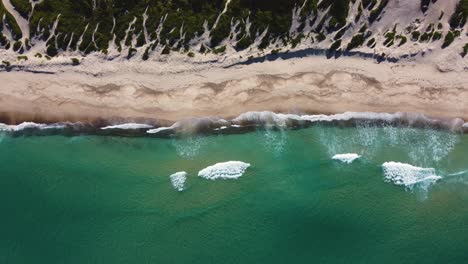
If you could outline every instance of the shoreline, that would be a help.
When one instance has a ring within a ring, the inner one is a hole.
[[[84,63],[78,67],[62,67],[53,74],[46,74],[16,71],[0,73],[0,121],[9,124],[17,124],[27,121],[42,123],[69,122],[85,122],[105,124],[149,121],[156,124],[167,125],[184,119],[214,116],[228,119],[250,111],[269,111],[299,114],[333,114],[347,112],[405,112],[420,113],[436,118],[448,119],[457,118],[468,120],[468,71],[442,72],[435,64],[413,61],[394,63],[378,63],[372,60],[349,57],[330,59],[320,56],[286,59],[281,59],[231,67],[227,69],[215,64],[187,65],[180,62],[170,61],[139,68],[138,63],[101,62],[100,66],[94,62]]]

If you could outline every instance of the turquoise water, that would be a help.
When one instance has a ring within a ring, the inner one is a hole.
[[[356,128],[316,127],[299,130],[277,131],[265,130],[239,135],[190,136],[178,139],[135,138],[86,136],[48,136],[14,137],[3,135],[0,139],[0,263],[306,263],[465,263],[468,258],[468,173],[468,136],[429,130],[398,128],[378,128],[364,125]],[[434,168],[442,179],[429,187],[416,185],[411,189],[385,181],[381,164],[388,161],[398,161],[425,168]],[[240,179],[209,181],[196,176],[198,171],[210,165],[231,160],[239,160],[253,164]],[[168,175],[184,170],[189,174],[184,192],[177,192],[171,185]],[[330,159],[337,153],[358,153],[363,157],[349,165]]]

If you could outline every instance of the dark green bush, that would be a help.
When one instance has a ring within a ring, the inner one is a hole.
[[[450,30],[446,35],[444,39],[444,41],[442,47],[443,49],[447,47],[453,42],[455,37],[454,36],[454,35]]]
[[[342,40],[340,39],[339,39],[333,43],[330,47],[329,49],[330,51],[334,51],[338,50],[341,46],[341,44]]]
[[[351,50],[358,47],[362,46],[365,40],[364,34],[358,34],[353,37],[350,42],[347,46],[346,50],[350,51]]]
[[[468,53],[468,43],[466,43],[463,48],[462,55],[461,53],[462,57],[465,57]]]
[[[58,53],[58,51],[56,47],[51,45],[52,46],[48,46],[46,52],[48,56],[53,57],[57,55]]]
[[[80,63],[79,59],[75,58],[71,58],[72,64],[74,66],[76,66],[80,64]]]

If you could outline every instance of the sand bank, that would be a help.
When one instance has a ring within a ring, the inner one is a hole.
[[[288,113],[338,113],[347,111],[396,112],[420,112],[432,117],[445,118],[459,117],[468,121],[468,71],[443,72],[433,65],[414,62],[382,63],[356,58],[327,59],[323,57],[307,57],[288,60],[279,60],[227,68],[214,65],[188,66],[175,65],[171,68],[171,62],[164,62],[153,69],[147,67],[143,70],[136,65],[119,65],[113,62],[104,62],[100,65],[82,65],[78,67],[65,66],[52,74],[18,71],[0,72],[0,114],[3,122],[18,123],[22,121],[40,121],[44,122],[110,120],[138,121],[144,119],[174,121],[186,118],[206,116],[234,117],[244,112],[265,110]]]

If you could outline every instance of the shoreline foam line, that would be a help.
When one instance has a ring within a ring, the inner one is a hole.
[[[405,113],[401,112],[393,113],[355,112],[348,112],[330,115],[308,115],[286,114],[264,111],[260,112],[246,112],[228,121],[219,117],[210,117],[186,119],[176,122],[170,126],[159,126],[150,122],[137,123],[131,122],[118,124],[114,123],[103,125],[94,125],[90,123],[72,123],[68,122],[47,124],[30,122],[26,122],[16,125],[11,125],[0,123],[0,132],[34,135],[49,132],[59,134],[63,132],[68,134],[81,133],[96,135],[120,135],[164,137],[175,134],[228,134],[248,132],[260,127],[264,127],[272,129],[305,128],[315,125],[332,125],[357,126],[361,124],[380,126],[427,128],[450,131],[458,133],[468,133],[468,123],[459,118],[449,119],[439,119],[431,118],[419,113]]]

